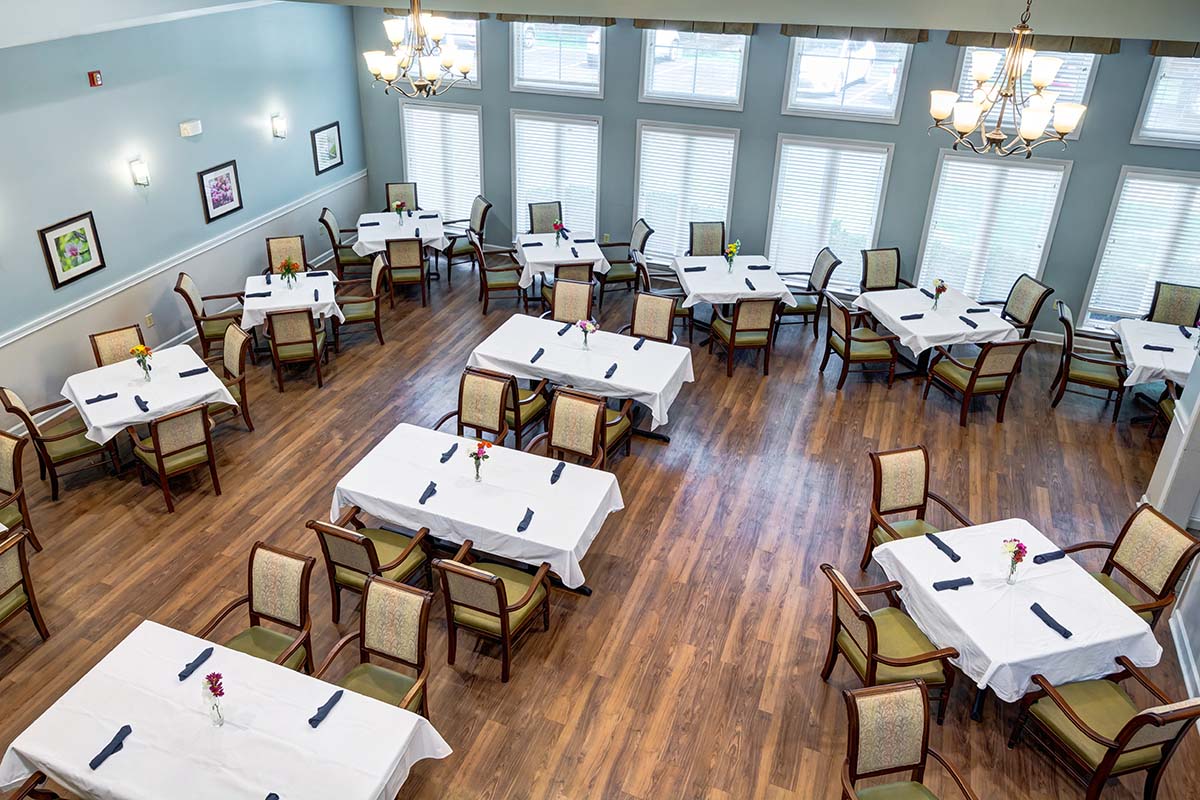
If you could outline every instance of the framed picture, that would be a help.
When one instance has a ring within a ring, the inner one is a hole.
[[[340,122],[335,122],[328,125],[314,129],[310,133],[313,153],[315,174],[319,175],[342,165],[343,161],[340,138]]]
[[[210,223],[229,214],[242,209],[243,205],[238,176],[236,161],[230,161],[197,173],[206,223]]]
[[[57,289],[105,266],[100,242],[95,226],[93,215],[90,211],[39,230],[39,237],[53,286]]]

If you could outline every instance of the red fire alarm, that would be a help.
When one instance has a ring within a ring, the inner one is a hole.
[[[102,86],[103,82],[101,71],[97,70],[87,72],[88,78],[89,86],[94,88]]]

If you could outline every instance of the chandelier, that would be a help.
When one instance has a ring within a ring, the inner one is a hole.
[[[1003,53],[981,49],[973,51],[971,61],[971,75],[975,88],[970,99],[963,100],[953,91],[936,90],[931,92],[930,114],[934,121],[930,129],[939,128],[954,136],[954,149],[964,146],[976,153],[992,152],[1003,157],[1017,154],[1029,159],[1034,148],[1049,142],[1062,142],[1078,125],[1086,109],[1081,103],[1057,102],[1057,93],[1044,90],[1054,81],[1063,59],[1050,56],[1040,56],[1029,46],[1033,30],[1028,26],[1032,0],[1028,0],[1018,25],[1013,27],[1009,45]],[[1026,70],[1034,92],[1027,96],[1023,81]],[[995,78],[997,66],[1002,66]]]
[[[452,45],[443,43],[446,34],[445,19],[421,13],[420,0],[412,0],[408,17],[391,17],[384,20],[384,27],[392,47],[392,54],[379,50],[363,52],[367,67],[374,80],[373,86],[383,84],[385,93],[398,92],[410,98],[434,96],[445,92],[464,79],[475,67],[473,54],[458,53]]]

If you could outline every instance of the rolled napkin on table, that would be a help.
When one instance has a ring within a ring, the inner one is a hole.
[[[437,219],[439,215],[436,212],[432,213],[422,214],[418,216],[418,219]]]
[[[752,291],[756,291],[756,288],[753,282],[752,282],[748,277],[744,279],[747,287]]]
[[[920,290],[922,294],[923,294],[931,299],[936,299],[935,294],[924,288],[921,288]]]
[[[272,281],[272,274],[269,270],[265,275],[265,284],[270,285]]]
[[[201,375],[210,372],[209,367],[199,367],[183,371],[178,373],[180,378],[183,378]]]
[[[321,270],[319,271],[310,271],[305,273],[306,277],[323,277],[329,275],[329,271]]]
[[[440,459],[440,463],[446,463],[455,453],[458,447],[458,443],[456,441],[450,448],[441,455]]]
[[[419,238],[421,237],[420,228],[416,227],[414,231],[414,238]]]
[[[119,394],[114,392],[109,394],[101,394],[85,400],[85,404],[92,404],[109,400],[116,398]]]
[[[595,238],[575,238],[574,240],[577,244],[584,243],[593,243],[596,241]]]
[[[1157,345],[1151,344],[1147,344],[1143,345],[1143,350],[1163,352],[1174,352],[1174,348],[1170,346]]]
[[[319,289],[314,289],[313,293],[314,301],[319,301]]]
[[[266,796],[265,800],[279,800],[279,794],[272,792]]]
[[[948,545],[939,537],[936,534],[930,533],[925,536],[931,542],[954,562],[958,562],[961,557]]]
[[[571,253],[573,257],[578,258],[579,256],[578,251],[576,247],[572,246],[571,249]]]
[[[272,293],[269,289],[268,291],[254,292],[245,294],[244,297],[253,297],[255,298],[270,297]],[[268,281],[269,284],[269,278]]]
[[[199,653],[199,654],[194,660],[190,662],[178,673],[178,677],[181,682],[185,680],[213,654],[213,647],[207,647]]]
[[[543,242],[529,242],[522,244],[522,247],[538,247],[543,246]]]
[[[1063,558],[1067,555],[1064,550],[1055,550],[1033,556],[1032,561],[1037,564],[1042,564]]]
[[[535,363],[545,353],[544,348],[539,347],[535,353],[530,360],[530,363]]]
[[[933,587],[936,591],[953,590],[957,591],[960,587],[973,585],[973,579],[970,577],[964,577],[960,578],[933,582]]]
[[[381,223],[377,221],[367,221],[359,223],[359,227],[366,227],[377,226]]]
[[[419,503],[423,505],[431,497],[436,494],[436,482],[431,481],[420,497]]]
[[[966,309],[966,313],[971,314],[986,313],[990,313],[991,309],[984,307],[974,307]]]
[[[1180,324],[1179,329],[1183,336],[1188,339],[1191,339],[1192,333],[1190,329],[1186,326]]]
[[[566,463],[560,460],[552,472],[550,480],[551,485],[555,484],[559,480],[566,465]]]
[[[633,348],[635,351],[640,350],[645,343],[646,339],[644,336],[641,336],[634,345]]]
[[[1052,616],[1041,607],[1039,603],[1035,602],[1030,607],[1031,611],[1036,615],[1047,625],[1058,633],[1064,638],[1071,638],[1072,632],[1063,626]]]
[[[521,521],[517,527],[517,532],[524,532],[530,524],[534,515],[533,509],[527,508],[525,513]]]
[[[135,395],[134,399],[135,403],[139,409],[143,412],[147,412],[149,409],[149,404],[139,395]]]
[[[960,315],[959,318],[965,324],[974,329],[978,327],[978,323],[968,317]]]
[[[340,700],[345,692],[339,688],[323,705],[319,707],[314,715],[308,719],[308,723],[311,727],[316,728],[321,724],[332,709]]]
[[[574,323],[566,323],[557,333],[557,335],[562,336],[574,327]]]
[[[104,763],[106,759],[123,748],[123,742],[132,732],[131,726],[127,724],[122,726],[112,739],[89,763],[90,769],[95,770]]]
[[[759,271],[764,270],[770,270],[771,266],[768,264],[757,264],[755,265],[750,265],[746,268],[749,270]]]
[[[618,367],[618,363],[614,362],[608,369],[605,374],[605,379],[611,378],[616,371]]]
[[[924,318],[924,313],[912,313],[914,314],[903,315],[899,318],[903,321],[908,321],[920,319]]]
[[[708,268],[705,266],[696,266],[692,267],[685,267],[683,271],[687,273],[702,272]]]

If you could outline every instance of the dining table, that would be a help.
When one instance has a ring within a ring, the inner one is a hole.
[[[443,252],[450,244],[439,211],[418,210],[411,213],[379,212],[361,214],[357,223],[357,238],[352,249],[359,256],[368,256],[374,253],[386,251],[387,240],[419,238],[424,246]]]
[[[673,258],[671,265],[685,298],[681,306],[688,308],[704,303],[716,306],[733,304],[742,299],[778,299],[789,305],[796,305],[795,298],[769,259],[760,255],[737,255],[731,266],[723,256],[685,256]]]
[[[529,288],[537,275],[554,275],[555,267],[560,264],[581,263],[585,262],[591,264],[594,275],[608,274],[610,265],[594,237],[576,237],[568,232],[565,239],[555,233],[539,234],[519,234],[514,241],[515,257],[522,268],[519,284],[522,288]]]
[[[1129,369],[1124,385],[1129,386],[1162,381],[1170,381],[1181,388],[1185,384],[1198,354],[1197,348],[1200,343],[1200,328],[1179,326],[1139,319],[1121,319],[1112,326],[1113,332],[1119,337],[1123,353]]]
[[[246,330],[265,323],[268,314],[282,311],[309,310],[314,318],[337,319],[344,323],[344,315],[336,300],[334,275],[326,269],[299,273],[290,284],[280,274],[252,275],[246,279],[244,294],[241,327]]]

